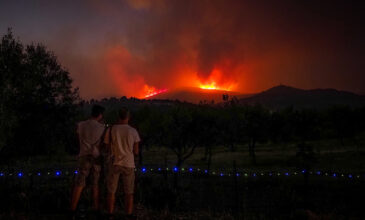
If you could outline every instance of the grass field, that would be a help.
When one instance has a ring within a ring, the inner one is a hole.
[[[231,152],[223,147],[214,147],[213,151],[211,175],[206,175],[203,171],[207,167],[207,162],[202,160],[204,149],[198,148],[194,155],[183,164],[185,171],[178,174],[172,171],[176,161],[175,155],[167,149],[155,147],[144,151],[143,162],[148,172],[137,171],[136,212],[140,219],[307,219],[308,215],[315,219],[364,219],[365,215],[362,211],[363,199],[365,195],[365,162],[365,153],[363,149],[351,146],[342,149],[336,141],[327,141],[313,143],[316,160],[311,166],[313,173],[306,178],[301,172],[296,162],[297,148],[293,145],[280,146],[272,145],[258,145],[257,150],[257,165],[252,165],[249,155],[245,146],[237,146],[236,152]],[[76,162],[76,156],[65,155],[52,158],[41,157],[18,160],[1,167],[1,171],[14,176],[0,177],[0,193],[2,197],[0,207],[0,219],[67,219],[65,212],[68,207]],[[86,188],[78,209],[89,219],[94,219],[88,211],[90,206],[90,189]],[[117,211],[118,215],[122,215],[122,194],[119,189],[118,194]],[[233,161],[235,161],[240,176],[233,175]],[[158,166],[165,169],[165,165],[171,169],[167,172],[157,171]],[[317,170],[329,173],[329,176],[315,174]],[[178,175],[178,188],[173,184],[177,174]],[[62,174],[58,176],[53,175],[56,170],[61,170]],[[16,174],[21,171],[25,175],[19,179]],[[38,171],[42,172],[42,178],[35,175]],[[349,173],[353,174],[355,178],[347,178]],[[191,167],[195,171],[190,173],[187,169]],[[331,176],[333,172],[338,173],[337,177]],[[283,175],[290,171],[290,176]],[[252,173],[258,173],[255,178]],[[347,175],[341,177],[341,172]],[[221,172],[226,175],[220,177]],[[29,172],[34,175],[28,177]],[[150,168],[155,168],[151,173]],[[293,171],[298,171],[296,176]],[[67,176],[64,170],[68,170]],[[281,175],[275,175],[278,171]],[[245,178],[244,173],[249,174]],[[356,178],[355,174],[361,177]]]

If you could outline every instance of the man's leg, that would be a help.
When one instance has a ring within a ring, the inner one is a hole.
[[[125,211],[127,215],[131,215],[133,212],[133,206],[134,198],[134,194],[125,194]]]
[[[100,201],[99,192],[99,184],[100,178],[101,166],[97,164],[95,164],[94,164],[92,168],[92,190],[93,204],[92,208],[94,211],[98,211],[99,209],[99,199]],[[93,162],[95,163],[95,161]]]
[[[119,177],[120,174],[117,166],[112,166],[108,173],[107,182],[107,192],[108,190],[107,199],[107,210],[108,214],[113,214],[115,205],[115,193],[117,189],[118,185]]]
[[[125,207],[125,211],[127,215],[132,215],[133,211],[134,193],[134,189],[135,173],[134,168],[123,167],[122,171],[123,183],[124,187],[124,191],[125,195],[124,194]]]
[[[85,186],[81,186],[75,185],[73,191],[71,201],[71,211],[76,211],[77,206],[83,189],[84,187]]]
[[[112,214],[114,213],[115,199],[115,194],[113,193],[108,193],[107,198],[107,210],[108,214]]]
[[[83,190],[85,186],[87,176],[89,175],[89,171],[91,167],[91,165],[87,158],[85,157],[81,157],[79,160],[79,172],[80,173],[76,174],[75,185],[73,189],[72,195],[71,198],[71,208],[70,206],[71,211],[76,211],[79,200],[81,196]]]
[[[92,209],[96,211],[99,210],[99,187],[98,185],[94,185],[92,189],[93,193],[93,205]]]

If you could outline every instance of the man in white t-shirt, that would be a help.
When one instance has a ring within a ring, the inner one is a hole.
[[[108,212],[111,216],[114,210],[115,198],[115,193],[118,186],[119,176],[122,175],[124,193],[125,195],[125,209],[128,219],[135,219],[135,216],[132,215],[133,211],[134,184],[135,176],[135,166],[134,157],[138,155],[140,138],[138,132],[128,124],[130,116],[129,110],[123,107],[119,112],[119,122],[108,129],[105,135],[104,143],[111,147],[112,161],[112,165],[108,173],[107,182],[107,188],[108,192],[107,199],[107,206]]]
[[[78,172],[76,176],[74,189],[73,190],[71,202],[71,210],[73,213],[76,209],[82,192],[85,185],[86,179],[91,172],[92,178],[91,182],[93,194],[93,209],[97,211],[99,208],[99,183],[101,167],[100,158],[100,144],[102,143],[103,135],[105,132],[105,126],[101,122],[103,118],[103,114],[105,110],[104,107],[95,104],[92,108],[91,118],[85,121],[79,122],[77,128],[78,139],[79,137],[80,152],[78,158]]]

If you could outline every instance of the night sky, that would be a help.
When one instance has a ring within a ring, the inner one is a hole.
[[[248,93],[258,92],[279,84],[284,84],[306,89],[317,88],[333,88],[365,94],[365,42],[365,10],[360,1],[318,0],[251,0],[120,0],[116,1],[78,0],[63,1],[41,0],[34,1],[28,0],[0,0],[0,35],[6,34],[8,26],[12,28],[15,36],[25,43],[42,43],[55,53],[63,66],[70,71],[75,86],[79,86],[81,97],[89,99],[123,95],[141,97],[151,90],[196,86],[215,83],[217,87]]]

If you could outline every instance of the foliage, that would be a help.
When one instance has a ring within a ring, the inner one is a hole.
[[[94,100],[89,106],[96,103],[106,106],[109,111],[114,111],[117,106],[127,106],[133,109],[132,123],[138,130],[142,138],[141,146],[147,149],[154,147],[164,147],[176,154],[176,165],[180,165],[193,154],[196,148],[204,148],[205,153],[202,160],[206,161],[209,169],[215,147],[223,146],[229,151],[233,152],[237,150],[248,149],[252,164],[256,164],[256,151],[258,147],[272,143],[276,145],[292,145],[305,144],[313,141],[339,139],[341,143],[348,139],[352,144],[360,145],[359,138],[365,130],[365,108],[354,109],[344,106],[334,106],[328,109],[317,110],[313,109],[296,109],[292,107],[277,110],[273,110],[261,105],[240,105],[235,102],[226,102],[222,105],[218,105],[203,103],[196,105],[174,101],[159,100],[151,101],[147,100],[129,99],[125,97],[121,99],[106,99],[98,102]],[[317,145],[312,147],[317,150]]]
[[[19,40],[15,39],[10,29],[2,38],[0,44],[0,91],[1,95],[0,106],[0,133],[1,137],[0,148],[3,155],[23,155],[50,154],[58,151],[62,151],[62,146],[70,146],[74,129],[74,118],[77,112],[75,103],[78,99],[78,89],[72,88],[72,81],[68,73],[58,62],[54,54],[47,50],[45,46],[37,44],[33,44],[24,46]]]

